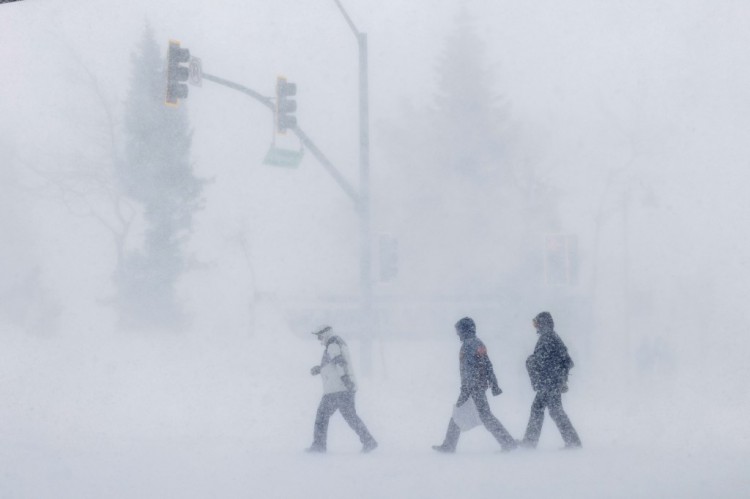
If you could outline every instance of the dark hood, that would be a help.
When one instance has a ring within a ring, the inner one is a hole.
[[[536,323],[537,330],[539,334],[549,333],[554,331],[554,322],[552,317],[550,313],[545,311],[538,314],[534,319]]]
[[[462,342],[463,341],[472,338],[476,337],[476,327],[474,321],[469,317],[464,317],[455,324],[456,330]]]

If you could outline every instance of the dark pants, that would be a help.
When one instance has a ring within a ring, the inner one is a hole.
[[[531,407],[530,417],[524,439],[524,443],[534,446],[538,443],[544,419],[544,409],[548,407],[550,416],[557,426],[567,447],[578,447],[582,445],[579,437],[562,406],[560,391],[538,391]]]
[[[365,425],[356,412],[355,405],[355,392],[346,392],[338,392],[324,395],[321,400],[318,408],[315,422],[313,447],[322,450],[326,450],[327,432],[330,418],[336,410],[340,410],[343,417],[348,424],[357,434],[363,445],[375,441],[367,429]]]
[[[516,447],[516,442],[501,423],[491,412],[490,407],[485,392],[476,392],[471,395],[477,408],[480,419],[487,430],[490,431],[495,438],[500,444],[504,450],[510,450]],[[455,450],[460,436],[461,430],[451,417],[443,445],[442,446],[451,450]]]

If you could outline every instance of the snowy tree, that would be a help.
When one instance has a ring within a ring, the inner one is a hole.
[[[124,161],[118,163],[117,178],[121,190],[143,209],[143,239],[141,247],[129,251],[116,275],[121,322],[124,327],[147,328],[153,327],[170,328],[178,327],[183,316],[176,298],[176,283],[186,267],[185,244],[191,232],[193,216],[201,207],[204,181],[195,176],[190,160],[191,133],[185,106],[175,108],[164,105],[165,79],[163,61],[151,27],[147,27],[133,60],[133,70],[130,91],[126,104]]]
[[[506,153],[509,116],[508,105],[496,90],[493,73],[486,63],[486,49],[483,41],[477,33],[468,10],[464,7],[458,17],[455,30],[447,36],[437,67],[437,92],[434,105],[430,111],[433,136],[429,138],[437,147],[433,149],[436,161],[452,170],[484,182],[492,174],[502,173],[501,178],[506,182],[511,179]]]
[[[500,292],[519,276],[540,267],[540,232],[548,231],[553,223],[553,197],[535,174],[533,157],[523,155],[523,135],[519,125],[511,119],[510,106],[495,78],[494,66],[469,12],[464,7],[457,17],[455,28],[447,35],[436,65],[435,96],[429,106],[409,108],[407,126],[395,126],[386,130],[385,141],[394,168],[389,172],[388,193],[400,199],[388,204],[402,208],[392,213],[395,232],[405,234],[400,246],[407,260],[411,241],[413,255],[423,255],[430,245],[441,245],[440,253],[429,252],[430,258],[419,258],[407,268],[414,271],[414,284],[429,289],[455,289],[470,279],[477,294],[494,294]],[[433,268],[445,269],[432,283],[420,276],[430,275]],[[387,213],[389,206],[380,208]]]

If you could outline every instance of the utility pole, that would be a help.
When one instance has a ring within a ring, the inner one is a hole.
[[[369,374],[372,369],[372,341],[374,332],[372,307],[373,295],[373,287],[371,269],[371,222],[369,172],[369,108],[368,85],[368,58],[367,35],[358,30],[345,10],[339,0],[334,0],[349,26],[357,39],[359,58],[359,174],[360,191],[358,211],[360,219],[360,287],[363,327],[361,345],[361,355],[364,374]]]

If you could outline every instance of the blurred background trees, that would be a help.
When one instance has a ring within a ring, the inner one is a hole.
[[[164,72],[164,61],[152,29],[146,26],[143,37],[133,58],[131,84],[125,107],[124,136],[124,159],[118,165],[116,176],[119,187],[141,210],[142,240],[128,250],[118,262],[115,278],[121,327],[154,327],[175,328],[180,326],[183,315],[176,296],[175,285],[187,266],[185,244],[191,233],[194,215],[202,206],[202,193],[205,182],[195,176],[190,159],[191,134],[187,113],[184,107],[169,107],[164,104],[165,81]]]

